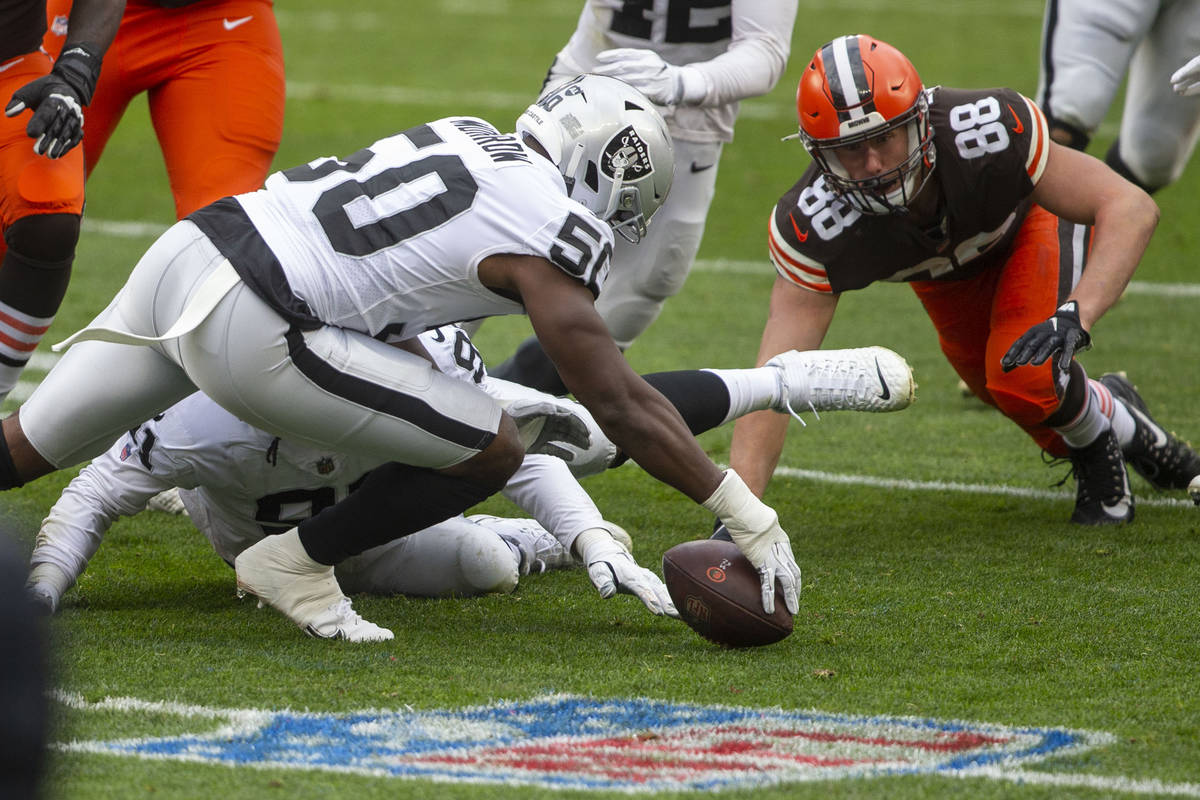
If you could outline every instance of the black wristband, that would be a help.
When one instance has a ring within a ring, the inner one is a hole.
[[[99,48],[91,43],[79,42],[66,47],[56,60],[52,72],[69,85],[77,94],[82,105],[88,105],[92,98],[101,69],[102,59]]]

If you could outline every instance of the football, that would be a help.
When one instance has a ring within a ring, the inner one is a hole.
[[[670,595],[685,623],[704,638],[727,647],[750,647],[771,644],[788,636],[793,631],[793,621],[785,606],[780,587],[777,582],[775,612],[769,616],[762,610],[760,578],[756,570],[733,542],[713,539],[702,539],[679,544],[669,549],[663,556],[663,576]]]

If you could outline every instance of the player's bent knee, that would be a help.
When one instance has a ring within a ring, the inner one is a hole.
[[[467,588],[467,593],[483,594],[492,593],[509,593],[516,588],[518,581],[518,565],[510,547],[495,533],[482,527],[479,531],[463,536],[459,542],[458,557],[461,585]]]
[[[520,466],[526,454],[515,423],[509,414],[503,413],[495,438],[484,449],[474,456],[452,467],[440,470],[443,474],[468,480],[492,492],[499,491],[508,481]]]
[[[46,268],[56,268],[69,267],[74,254],[80,228],[80,216],[75,214],[56,213],[30,215],[17,220],[5,231],[5,238],[11,252],[17,253],[33,264],[44,264]]]

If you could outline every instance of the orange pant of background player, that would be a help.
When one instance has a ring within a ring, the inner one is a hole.
[[[87,175],[95,168],[108,141],[131,99],[146,91],[155,132],[162,149],[178,218],[222,197],[258,189],[268,173],[281,139],[285,93],[282,45],[270,0],[227,0],[203,2],[180,8],[164,8],[144,0],[129,0],[116,37],[107,53],[95,95],[85,114],[83,149]],[[47,0],[49,28],[45,40],[46,49],[56,54],[64,41],[71,0]]]
[[[1005,374],[1000,367],[1001,359],[1015,341],[1031,327],[1049,318],[1072,290],[1081,272],[1090,238],[1089,228],[1066,223],[1038,206],[1033,206],[1022,224],[1006,264],[966,281],[924,281],[911,283],[938,331],[941,348],[953,367],[976,396],[999,409],[1020,426],[1047,452],[1060,458],[1068,453],[1060,435],[1042,423],[1059,407],[1062,386],[1058,386],[1059,372],[1053,367],[1056,357],[1039,366],[1024,366]]]
[[[59,159],[53,160],[33,153],[34,140],[27,136],[26,128],[31,115],[26,112],[11,118],[0,115],[0,234],[16,221],[35,214],[81,214],[84,201],[84,176],[83,157],[78,147]],[[29,82],[50,72],[52,61],[45,53],[35,52],[14,58],[0,65],[0,97],[5,105],[12,93]],[[8,247],[0,237],[0,261]]]

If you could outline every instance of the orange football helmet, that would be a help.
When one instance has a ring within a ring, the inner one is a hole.
[[[837,38],[819,48],[799,81],[796,101],[802,142],[824,174],[829,187],[862,213],[881,214],[902,212],[927,181],[936,159],[929,120],[928,98],[917,71],[908,58],[892,46],[866,35],[850,35]],[[869,141],[899,128],[907,135],[907,157],[901,164],[879,175],[854,180],[838,157],[839,149]]]

